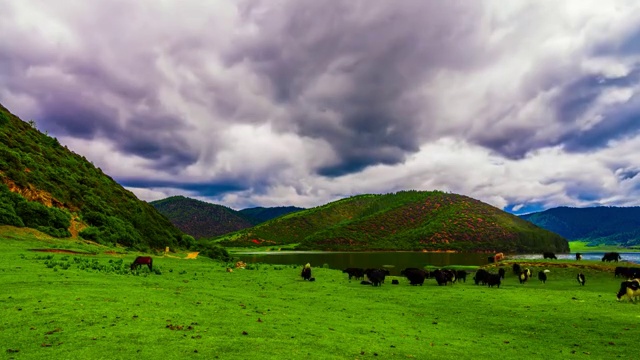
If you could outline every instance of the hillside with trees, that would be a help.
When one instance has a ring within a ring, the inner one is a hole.
[[[381,195],[360,195],[340,200],[321,206],[285,215],[250,228],[215,238],[210,241],[228,246],[253,246],[297,244],[298,250],[417,250],[440,251],[499,251],[511,253],[526,253],[546,251],[569,252],[567,240],[560,236],[485,203],[465,196],[440,192],[403,191],[398,193]]]
[[[105,244],[118,244],[135,249],[163,248],[167,246],[189,246],[193,239],[184,235],[149,204],[140,200],[132,193],[121,186],[86,159],[61,145],[56,138],[44,134],[37,130],[34,122],[25,123],[0,104],[0,224],[34,228],[57,237],[79,236],[85,239]]]
[[[158,211],[169,219],[177,228],[190,235],[198,239],[205,237],[212,237],[251,227],[255,224],[248,218],[244,216],[239,212],[224,206],[205,202],[181,196],[174,196],[164,199],[150,202]]]
[[[570,240],[577,240],[584,241],[591,245],[613,245],[628,247],[640,245],[640,207],[600,207],[582,208],[558,207],[539,212],[519,216],[541,227],[557,233]]]
[[[244,209],[239,211],[220,205],[197,200],[182,196],[175,196],[150,202],[158,211],[169,219],[179,229],[197,239],[215,237],[250,227],[286,214],[301,210],[303,208],[291,207],[278,207],[268,208],[260,207]]]

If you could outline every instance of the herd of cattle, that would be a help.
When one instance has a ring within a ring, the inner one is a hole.
[[[399,273],[408,280],[410,285],[423,285],[426,279],[434,279],[439,286],[444,286],[461,281],[465,282],[468,274],[465,270],[438,269],[433,271],[417,268],[406,268]],[[617,299],[621,300],[624,296],[633,301],[640,296],[640,268],[634,267],[620,267],[615,267],[614,276],[628,279],[621,283],[621,287],[617,294]],[[381,286],[390,272],[385,269],[371,268],[367,269],[359,268],[346,268],[342,272],[348,274],[348,279],[361,280],[361,285]],[[499,288],[505,277],[506,270],[501,266],[496,274],[483,269],[478,269],[473,278],[475,285],[485,285]],[[528,268],[522,268],[520,264],[514,262],[511,269],[522,285],[532,277],[532,271]],[[305,264],[301,274],[304,280],[314,281],[316,279],[311,277],[311,269],[310,264]],[[605,253],[601,261],[615,261],[622,260],[618,252]],[[537,277],[540,282],[546,283],[548,270],[538,271]],[[576,279],[580,286],[585,286],[586,279],[584,273],[578,273]],[[504,255],[500,253],[489,258],[489,262],[497,262],[504,259]],[[554,253],[546,252],[542,255],[544,259],[557,259]],[[582,256],[578,253],[575,260],[581,260]],[[399,284],[399,280],[393,279],[392,284]]]

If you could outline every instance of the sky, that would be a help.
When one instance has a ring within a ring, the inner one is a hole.
[[[352,195],[391,193],[404,190],[437,190],[470,196],[515,214],[562,206],[640,206],[640,2],[635,0],[493,1],[263,0],[143,1],[0,0],[0,103],[89,160],[144,201],[182,195],[234,208],[285,206],[313,207]]]

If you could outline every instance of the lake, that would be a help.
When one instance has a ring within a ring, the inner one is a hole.
[[[399,275],[401,270],[408,267],[416,267],[421,268],[427,265],[439,267],[451,265],[471,265],[478,266],[488,264],[487,258],[492,254],[482,253],[440,253],[406,252],[312,252],[283,251],[275,252],[237,253],[234,256],[247,263],[258,263],[292,265],[302,265],[309,263],[314,267],[321,267],[325,264],[332,269],[344,269],[349,267],[368,268],[379,268],[383,267],[389,270],[391,275]],[[623,260],[640,263],[640,253],[620,253]],[[603,252],[595,252],[593,253],[583,253],[583,260],[601,260]],[[542,254],[532,254],[528,255],[513,255],[508,258],[535,259],[542,259]],[[558,259],[575,259],[575,253],[568,254],[557,254]]]

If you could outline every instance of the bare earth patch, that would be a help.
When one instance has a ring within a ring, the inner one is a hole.
[[[128,254],[124,252],[119,252],[111,250],[107,250],[109,251],[105,251],[104,254],[117,256],[118,255],[124,255]]]

